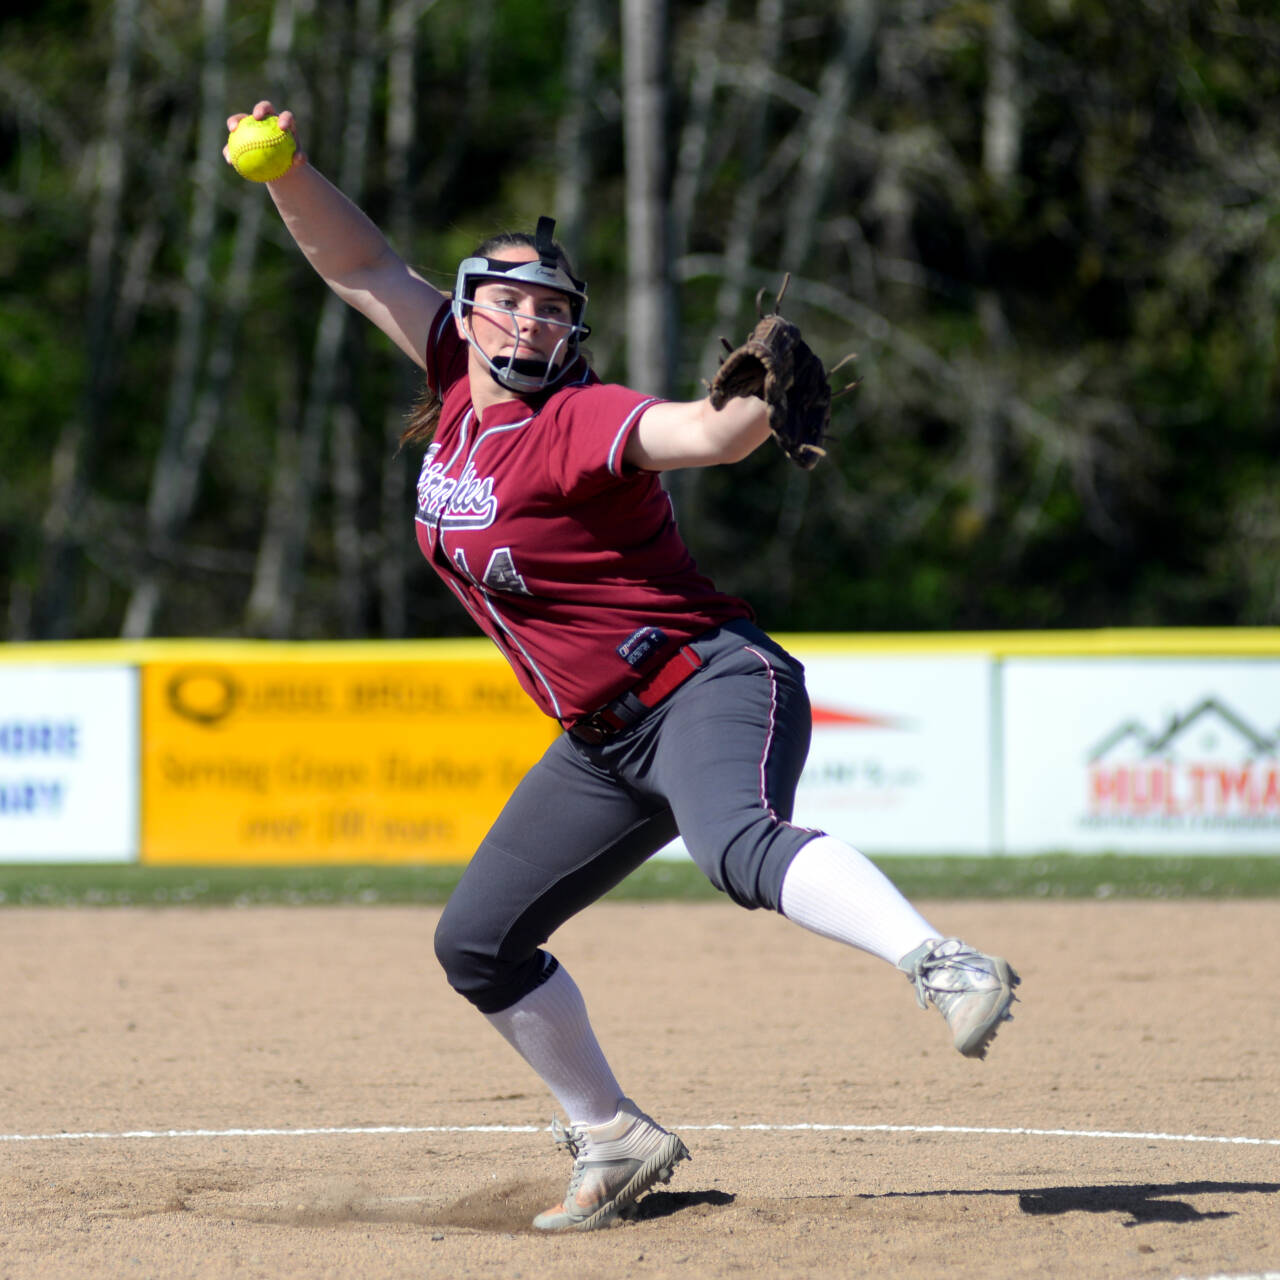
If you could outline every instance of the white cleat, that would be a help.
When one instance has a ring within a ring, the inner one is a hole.
[[[574,1158],[574,1167],[563,1202],[537,1215],[532,1224],[541,1231],[590,1230],[613,1226],[628,1214],[638,1197],[657,1183],[670,1181],[675,1164],[691,1157],[681,1139],[663,1129],[624,1097],[613,1120],[594,1126],[574,1125],[567,1129],[557,1120],[552,1123],[557,1145],[565,1147]]]
[[[956,938],[928,940],[899,961],[898,966],[914,983],[919,1005],[925,1009],[930,1001],[942,1014],[952,1032],[955,1048],[964,1056],[982,1059],[1002,1022],[1011,1019],[1010,1007],[1016,998],[1013,990],[1022,980],[1004,959],[986,955]]]

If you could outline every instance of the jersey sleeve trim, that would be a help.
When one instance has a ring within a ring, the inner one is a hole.
[[[660,397],[649,397],[636,406],[625,418],[614,438],[608,454],[607,467],[613,475],[621,477],[623,473],[623,456],[626,442],[632,429],[642,413],[650,407],[659,402]]]

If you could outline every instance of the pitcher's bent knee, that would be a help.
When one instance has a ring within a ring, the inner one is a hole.
[[[558,966],[554,958],[539,949],[521,950],[521,954],[508,954],[499,938],[486,939],[485,934],[447,906],[433,935],[435,953],[451,987],[484,1013],[495,1013],[509,1007],[549,978]]]
[[[749,909],[780,910],[782,884],[789,866],[802,846],[822,833],[812,829],[799,827],[774,817],[762,817],[732,839],[715,860],[713,867],[707,867],[702,857],[690,847],[690,852],[712,881],[736,903]]]

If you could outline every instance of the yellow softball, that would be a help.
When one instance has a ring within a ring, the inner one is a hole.
[[[260,120],[248,115],[230,132],[226,152],[232,164],[240,175],[253,181],[268,182],[283,176],[290,169],[295,151],[294,137],[279,127],[277,116],[272,115]]]

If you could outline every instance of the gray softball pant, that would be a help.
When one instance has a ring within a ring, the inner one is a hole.
[[[717,888],[744,907],[780,910],[782,878],[798,850],[821,832],[791,824],[795,792],[810,743],[811,717],[801,664],[755,626],[744,621],[725,624],[692,642],[704,665],[641,720],[595,746],[564,733],[521,781],[469,864],[446,907],[435,934],[436,953],[451,985],[486,1014],[514,1004],[555,972],[556,960],[541,949],[556,928],[616,885],[678,834],[695,862]]]

